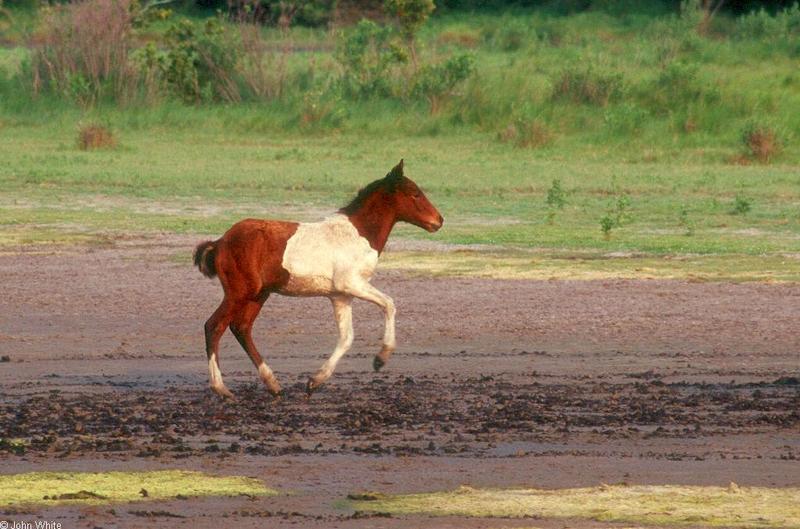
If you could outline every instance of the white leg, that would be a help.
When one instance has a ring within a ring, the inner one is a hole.
[[[323,383],[332,375],[341,357],[349,350],[352,345],[354,336],[352,322],[352,297],[348,296],[336,296],[330,298],[334,309],[334,314],[339,334],[337,343],[334,352],[313,377],[308,380],[307,391],[309,394],[319,387]]]
[[[363,281],[348,288],[347,292],[353,296],[374,303],[383,309],[385,317],[385,326],[382,349],[375,357],[373,363],[373,368],[377,371],[386,363],[396,347],[395,332],[395,305],[392,298],[381,292],[376,288],[367,282]]]
[[[233,398],[233,394],[226,388],[223,382],[221,373],[216,359],[216,355],[209,357],[209,363],[210,385],[215,392],[224,397]]]

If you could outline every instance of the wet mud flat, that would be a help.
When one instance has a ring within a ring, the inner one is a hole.
[[[63,520],[67,527],[290,527],[341,528],[605,527],[609,524],[581,521],[398,517],[390,518],[353,512],[344,501],[348,494],[371,490],[389,493],[453,490],[459,486],[565,488],[605,483],[800,486],[800,285],[738,284],[673,281],[508,281],[472,278],[432,278],[380,271],[374,283],[397,301],[398,350],[380,374],[369,369],[382,331],[381,313],[365,303],[354,306],[356,341],[327,385],[305,401],[305,381],[334,349],[335,329],[327,300],[271,298],[256,323],[255,341],[287,392],[279,401],[267,395],[246,355],[229,335],[222,340],[222,372],[237,401],[222,401],[207,388],[207,368],[202,340],[202,324],[221,299],[220,289],[175,255],[189,255],[197,237],[132,240],[117,247],[8,252],[0,256],[0,360],[0,403],[0,437],[15,441],[0,443],[0,472],[184,469],[257,478],[282,493],[270,498],[204,498],[110,506],[52,507],[0,516]]]
[[[223,458],[233,454],[273,456],[292,454],[367,454],[402,456],[425,455],[455,455],[472,458],[511,457],[565,453],[602,453],[611,441],[646,448],[638,457],[701,460],[708,457],[726,457],[727,446],[692,445],[691,441],[800,432],[800,380],[789,375],[769,381],[740,383],[664,382],[654,375],[638,375],[625,382],[585,380],[538,380],[535,373],[510,376],[407,375],[345,376],[306,399],[302,383],[293,384],[282,399],[272,399],[260,384],[246,383],[235,386],[237,401],[222,400],[205,388],[173,387],[162,389],[129,388],[88,393],[56,390],[4,399],[0,407],[0,429],[6,437],[25,439],[27,453],[59,458],[94,453],[128,457],[178,459],[213,453]],[[778,446],[759,442],[737,457],[784,459],[800,458],[800,446]],[[676,452],[671,440],[687,441],[685,450]],[[664,450],[653,449],[661,440]]]

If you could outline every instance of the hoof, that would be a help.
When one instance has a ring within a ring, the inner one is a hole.
[[[266,387],[269,394],[274,397],[279,398],[285,394],[279,384],[276,383],[272,384],[267,382]]]
[[[380,371],[383,366],[384,366],[386,362],[378,356],[375,356],[373,360],[373,367],[375,372],[376,372]]]
[[[223,385],[219,386],[211,386],[211,388],[216,394],[225,399],[236,401],[235,396]]]
[[[268,390],[269,394],[275,399],[273,400],[280,400],[285,397],[285,391],[282,389],[280,389],[276,391],[272,390]]]
[[[310,399],[311,395],[323,384],[321,382],[317,382],[314,378],[309,378],[306,387],[306,400]]]

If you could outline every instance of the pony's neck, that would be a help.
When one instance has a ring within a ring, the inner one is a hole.
[[[397,221],[395,212],[387,207],[383,200],[376,194],[366,200],[359,209],[347,215],[350,221],[357,230],[359,234],[367,240],[372,248],[380,254],[383,250],[386,244],[392,229]]]

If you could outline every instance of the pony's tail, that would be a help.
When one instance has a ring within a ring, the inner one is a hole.
[[[201,243],[195,248],[193,256],[194,265],[197,266],[201,273],[207,277],[212,278],[217,275],[215,261],[217,249],[214,241],[206,241]]]

